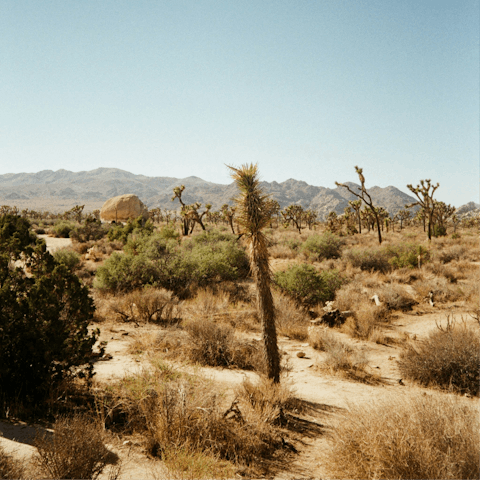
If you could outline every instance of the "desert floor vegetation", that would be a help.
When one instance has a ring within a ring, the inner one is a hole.
[[[44,308],[43,317],[54,315],[67,342],[78,342],[74,364],[66,368],[67,351],[58,356],[59,366],[41,373],[55,379],[55,389],[41,389],[40,409],[34,398],[2,397],[0,431],[9,432],[19,420],[42,424],[44,434],[31,441],[31,464],[15,453],[15,435],[0,436],[0,478],[124,478],[223,478],[268,476],[272,478],[478,478],[479,338],[479,256],[477,232],[458,227],[459,237],[433,237],[430,243],[421,225],[383,233],[381,247],[374,231],[353,235],[327,231],[325,224],[299,230],[275,222],[265,230],[272,273],[272,294],[282,371],[279,385],[267,379],[255,285],[250,273],[247,251],[239,235],[232,235],[230,225],[196,227],[191,235],[182,237],[179,223],[156,224],[140,221],[107,229],[100,224],[70,221],[46,222],[43,227],[57,229],[60,235],[68,222],[70,245],[55,252],[46,272],[68,279],[75,274],[73,283],[83,303],[78,331],[70,332],[64,320],[73,302],[58,295],[55,308]],[[8,268],[9,278],[3,276],[1,293],[16,311],[5,287],[7,281],[35,289],[34,278]],[[57,348],[54,325],[35,340],[43,342],[45,358]],[[13,384],[16,378],[16,363],[9,364],[8,381]],[[28,348],[16,361],[21,366],[27,361]],[[36,338],[24,330],[29,346]],[[1,310],[0,320],[5,323],[5,309]]]

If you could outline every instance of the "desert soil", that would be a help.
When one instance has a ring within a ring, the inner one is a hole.
[[[395,345],[384,345],[352,339],[346,335],[343,339],[368,352],[370,372],[379,375],[383,383],[376,385],[371,385],[328,374],[318,368],[324,354],[315,350],[306,343],[280,337],[279,344],[284,359],[288,361],[290,371],[285,380],[291,385],[297,398],[305,401],[311,408],[310,420],[318,424],[318,434],[314,436],[305,436],[297,447],[300,453],[288,471],[279,472],[274,479],[327,478],[322,467],[322,457],[328,447],[326,434],[338,417],[350,405],[368,404],[391,394],[419,391],[430,392],[405,381],[399,384],[400,376],[396,362],[402,349]],[[137,336],[154,335],[161,329],[154,325],[135,326],[131,324],[112,324],[100,324],[101,340],[107,340],[106,353],[111,355],[111,360],[96,362],[96,382],[109,382],[144,368],[148,368],[149,363],[146,354],[135,355],[128,353],[129,346]],[[436,308],[426,304],[416,306],[412,312],[399,313],[386,332],[389,336],[403,337],[405,333],[421,338],[435,328],[435,322],[445,322],[447,315],[469,318],[464,306],[460,302]],[[140,445],[130,444],[125,445],[120,439],[108,446],[124,461],[120,479],[151,478],[166,478],[159,461],[148,458],[143,452]],[[20,423],[0,422],[0,445],[26,461],[34,455],[35,449],[32,445],[36,427]],[[255,380],[256,373],[224,369],[195,367],[195,372],[202,374],[218,383],[219,389],[230,391],[247,377]],[[47,237],[48,248],[57,248],[68,245],[67,239],[54,239]],[[192,371],[193,367],[177,366]],[[300,352],[304,353],[303,357],[296,356]],[[101,478],[108,478],[107,472]]]

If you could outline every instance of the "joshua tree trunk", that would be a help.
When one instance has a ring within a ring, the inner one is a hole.
[[[257,305],[262,324],[265,358],[268,378],[277,384],[280,380],[280,358],[278,348],[275,321],[275,310],[270,285],[271,274],[269,264],[269,258],[267,244],[267,240],[262,232],[263,228],[267,227],[270,221],[270,210],[267,203],[268,197],[261,191],[257,174],[257,165],[250,164],[237,168],[229,167],[232,171],[232,177],[235,181],[240,193],[236,200],[238,216],[238,222],[243,229],[243,237],[247,243],[251,271],[256,284],[257,294]]]

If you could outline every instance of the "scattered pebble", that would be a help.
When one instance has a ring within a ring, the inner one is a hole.
[[[301,351],[297,353],[297,357],[300,358],[304,358],[306,354],[304,353],[306,352]]]

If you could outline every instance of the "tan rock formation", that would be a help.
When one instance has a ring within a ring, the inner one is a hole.
[[[111,222],[125,222],[130,219],[134,219],[142,215],[146,217],[148,210],[136,195],[132,194],[126,194],[111,198],[105,202],[101,210],[100,215],[102,221]]]

